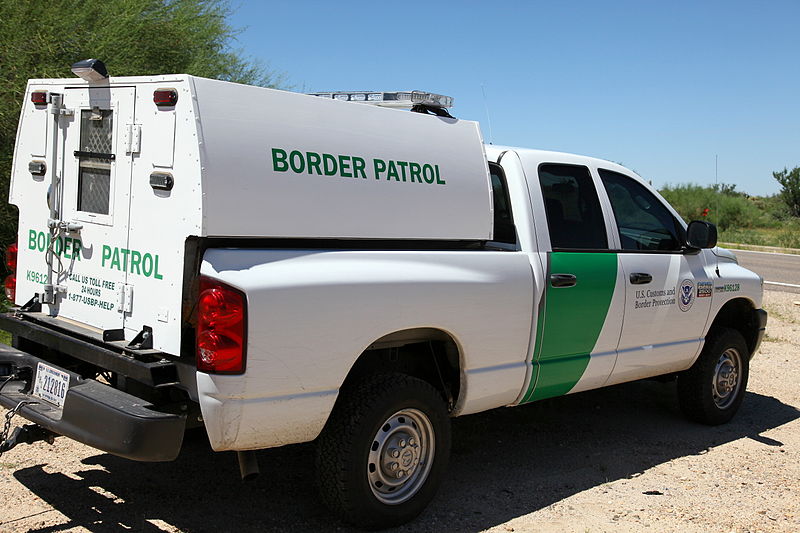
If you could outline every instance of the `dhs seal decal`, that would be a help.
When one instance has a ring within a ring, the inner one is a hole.
[[[694,300],[694,295],[695,289],[693,281],[689,279],[684,279],[679,286],[677,303],[681,311],[686,312],[691,308]]]

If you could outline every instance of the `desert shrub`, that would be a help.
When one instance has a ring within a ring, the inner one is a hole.
[[[668,185],[659,191],[673,206],[686,221],[705,219],[717,225],[721,232],[730,228],[742,229],[764,227],[774,227],[777,223],[775,217],[761,208],[753,198],[729,188],[727,192],[719,192],[712,187],[706,187],[694,184],[683,184],[674,186]],[[704,210],[708,208],[708,216],[703,216]]]
[[[778,247],[779,246],[790,248],[796,248],[800,249],[800,219],[794,218],[786,223],[778,232],[776,238]]]

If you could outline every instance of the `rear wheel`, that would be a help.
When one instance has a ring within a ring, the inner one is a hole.
[[[344,520],[361,527],[380,528],[399,525],[416,517],[431,501],[443,477],[450,451],[450,423],[444,398],[437,390],[425,381],[403,374],[384,374],[370,377],[343,393],[318,441],[316,462],[319,488],[323,501]]]
[[[744,339],[738,331],[728,328],[720,328],[710,333],[699,358],[691,368],[680,375],[678,379],[678,390],[680,405],[684,414],[692,420],[711,425],[718,425],[729,421],[735,414],[743,401],[749,374],[749,358],[750,354]]]

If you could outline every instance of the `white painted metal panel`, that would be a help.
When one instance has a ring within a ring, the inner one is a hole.
[[[527,255],[521,252],[457,251],[426,252],[414,251],[232,250],[207,250],[200,272],[240,288],[248,295],[248,346],[246,374],[239,377],[198,375],[198,393],[214,449],[284,445],[287,436],[270,432],[270,428],[295,425],[294,434],[313,439],[321,429],[327,417],[303,416],[304,409],[313,407],[314,414],[326,404],[332,406],[339,388],[355,360],[372,343],[390,333],[415,328],[436,328],[453,336],[459,348],[462,370],[462,388],[455,414],[475,412],[512,403],[523,386],[532,315],[532,275]],[[213,413],[236,412],[236,417],[213,419]]]
[[[703,297],[698,296],[698,288],[703,284],[713,284],[713,266],[706,263],[705,254],[688,255],[684,254],[622,253],[619,255],[626,280],[624,323],[619,343],[617,364],[608,384],[619,383],[685,369],[690,366],[700,350],[712,300],[713,293],[705,292]],[[644,285],[633,285],[628,278],[630,274],[638,272],[652,274],[653,281]],[[681,298],[688,300],[688,305],[681,305]],[[688,296],[683,294],[684,287],[688,292]]]
[[[174,159],[175,139],[177,133],[176,124],[176,109],[160,109],[152,103],[152,95],[148,107],[152,108],[144,113],[150,115],[148,135],[144,139],[143,153],[153,167],[172,168]],[[184,136],[194,129],[192,124],[189,129],[182,128],[180,134]],[[181,102],[181,108],[187,107],[188,103]]]
[[[131,339],[146,326],[153,328],[153,348],[173,354],[180,354],[181,340],[182,312],[181,304],[184,278],[185,242],[188,236],[200,234],[202,200],[199,179],[199,148],[197,143],[196,118],[189,83],[179,82],[148,84],[137,93],[137,119],[142,121],[142,149],[139,157],[134,158],[131,185],[129,249],[152,258],[151,268],[129,273],[128,284],[133,287],[133,304],[125,322],[126,338]],[[153,102],[153,90],[166,86],[173,88],[178,92],[178,100],[173,109],[158,109]],[[170,191],[153,188],[149,181],[152,172],[168,172],[175,183]],[[173,130],[170,126],[180,123],[177,150],[173,150]],[[155,162],[169,164],[170,168],[155,168]],[[167,148],[154,146],[160,138]]]
[[[492,207],[487,164],[477,123],[327,99],[299,94],[191,77],[194,84],[201,129],[201,161],[203,169],[203,234],[270,237],[432,239],[490,239],[492,229]]]
[[[30,148],[46,132],[38,131],[53,120],[47,109],[32,109],[40,115],[23,114],[13,169],[11,202],[20,208],[19,258],[17,304],[25,303],[44,286],[47,270],[43,261],[49,213],[46,199],[53,169],[65,175],[64,219],[82,223],[84,228],[62,240],[68,249],[60,255],[68,278],[55,281],[68,289],[57,308],[45,310],[102,329],[125,328],[126,339],[130,340],[146,325],[153,329],[154,348],[173,354],[180,354],[185,241],[189,236],[201,234],[202,207],[197,126],[194,102],[185,76],[156,76],[144,78],[113,78],[105,85],[91,87],[80,79],[32,80],[28,90],[41,89],[65,95],[66,107],[75,112],[60,119],[58,164],[53,165],[51,154],[46,157],[48,168],[47,176],[34,179],[27,170]],[[107,215],[81,211],[76,208],[77,182],[75,150],[77,146],[81,112],[95,107],[114,110],[112,181],[113,198]],[[170,191],[155,190],[149,183],[156,159],[166,165],[164,146],[169,146],[170,168],[159,169],[173,174],[174,186]],[[153,102],[153,90],[171,86],[179,91],[179,102],[173,109],[160,111]],[[164,127],[161,116],[166,116],[168,125],[180,123],[180,134],[174,141],[179,151],[173,155],[172,146],[174,131]],[[141,140],[138,152],[132,151],[135,146],[134,127]]]

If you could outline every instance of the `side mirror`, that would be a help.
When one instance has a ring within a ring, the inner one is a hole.
[[[717,229],[715,225],[708,222],[695,220],[689,223],[687,230],[687,244],[689,248],[698,249],[713,248],[717,243]]]

